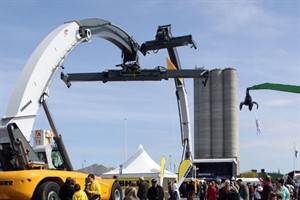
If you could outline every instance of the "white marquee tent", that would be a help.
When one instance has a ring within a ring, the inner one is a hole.
[[[139,145],[139,147],[135,153],[126,161],[123,164],[121,168],[120,167],[113,170],[105,173],[100,176],[105,177],[111,177],[115,175],[119,176],[121,178],[134,178],[143,176],[144,177],[155,178],[159,180],[160,169],[160,165],[155,162],[144,149],[142,145]],[[164,178],[168,178],[175,179],[177,178],[177,174],[167,170],[164,170]]]

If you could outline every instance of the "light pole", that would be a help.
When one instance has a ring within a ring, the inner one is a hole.
[[[171,172],[171,157],[173,156],[169,155],[169,169]]]
[[[126,149],[127,151],[127,120],[125,116],[124,121],[124,163],[126,160],[127,154]]]

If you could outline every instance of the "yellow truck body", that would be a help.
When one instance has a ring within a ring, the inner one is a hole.
[[[75,179],[76,183],[80,184],[82,190],[85,186],[85,179],[88,175],[80,172],[71,171],[51,170],[46,170],[42,169],[40,170],[30,170],[10,171],[0,172],[0,200],[28,200],[33,199],[34,195],[39,192],[44,192],[39,190],[46,190],[50,187],[56,184],[60,187],[62,186],[67,177],[71,177]],[[101,200],[107,200],[111,199],[112,191],[114,188],[114,179],[103,179],[100,177],[96,177],[96,180],[100,183],[101,187]],[[37,189],[41,187],[43,189]],[[42,186],[44,183],[44,187]]]

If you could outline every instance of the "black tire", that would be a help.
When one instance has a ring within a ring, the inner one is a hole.
[[[123,196],[122,189],[118,182],[114,182],[113,186],[112,187],[111,195],[110,200],[123,200]]]
[[[60,200],[59,195],[59,191],[60,187],[59,186],[56,182],[48,181],[49,182],[45,182],[38,186],[38,188],[37,188],[33,199],[36,200]]]

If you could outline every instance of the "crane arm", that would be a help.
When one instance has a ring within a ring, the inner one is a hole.
[[[253,86],[246,88],[249,90],[254,90],[265,89],[281,91],[286,92],[296,93],[300,93],[300,86],[292,85],[283,84],[273,83],[262,83],[264,84],[254,85]]]
[[[80,26],[76,22],[72,22],[61,25],[57,28],[46,37],[35,50],[27,62],[18,80],[9,102],[5,116],[1,120],[1,124],[4,125],[15,122],[29,141],[29,139],[32,128],[38,109],[40,106],[40,99],[43,93],[48,93],[48,89],[57,71],[68,54],[73,48],[86,39],[77,36],[77,32]]]
[[[136,62],[136,66],[138,66],[137,57],[137,53],[139,46],[132,37],[131,37],[123,30],[107,21],[100,19],[84,19],[86,20],[68,22],[58,27],[45,38],[35,50],[27,62],[18,80],[9,102],[5,116],[1,120],[1,125],[5,125],[12,122],[16,123],[28,141],[38,109],[46,94],[48,94],[49,87],[55,75],[70,52],[78,45],[83,42],[91,41],[93,35],[94,36],[102,38],[111,42],[121,49],[123,53],[123,61],[122,65],[128,62]]]
[[[147,51],[152,50],[167,49],[170,59],[168,63],[169,68],[175,69],[181,69],[180,58],[179,60],[178,53],[176,47],[181,46],[187,45],[191,44],[196,49],[196,45],[193,40],[191,35],[182,36],[178,37],[173,37],[171,33],[171,25],[165,25],[163,26],[159,26],[156,33],[155,40],[144,42],[141,46],[141,52],[145,54]],[[189,110],[188,105],[187,96],[184,83],[180,78],[175,79],[176,94],[179,113],[182,140],[183,150],[182,160],[186,159],[193,160],[193,151],[192,147],[190,127],[189,114]]]

